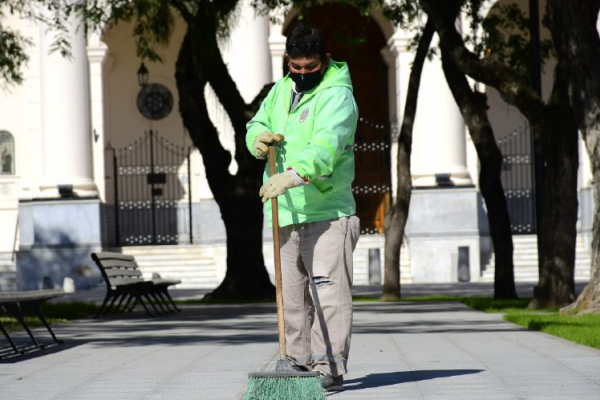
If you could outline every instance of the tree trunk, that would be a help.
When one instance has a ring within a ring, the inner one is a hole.
[[[513,248],[511,225],[503,187],[501,180],[502,154],[496,143],[492,128],[487,115],[487,95],[471,90],[465,76],[446,52],[442,50],[442,64],[446,79],[468,127],[470,135],[477,151],[480,164],[479,186],[487,207],[489,227],[494,249],[495,261],[494,298],[503,299],[517,298],[514,279]]]
[[[475,79],[498,90],[504,95],[526,116],[530,123],[540,134],[544,153],[546,154],[545,177],[545,197],[542,226],[538,226],[540,245],[540,280],[530,307],[555,306],[566,305],[574,295],[573,287],[574,257],[576,233],[577,207],[576,173],[578,162],[576,145],[577,141],[577,131],[570,108],[565,102],[565,82],[560,80],[561,64],[556,67],[558,71],[550,104],[546,105],[530,85],[508,66],[492,57],[481,60],[465,47],[463,39],[456,29],[455,22],[463,0],[421,0],[421,5],[428,15],[440,37],[440,46],[449,53],[460,70]]]
[[[596,26],[600,5],[599,0],[582,0],[569,2],[554,0],[549,0],[547,7],[549,25],[558,55],[558,59],[565,64],[564,78],[568,83],[569,98],[575,117],[576,122],[582,134],[592,166],[594,199],[595,206],[592,231],[591,280],[575,302],[562,310],[563,312],[577,311],[581,313],[600,312],[600,40]]]
[[[564,64],[560,60],[557,65],[553,92],[548,104],[544,109],[544,119],[533,126],[540,134],[545,163],[544,168],[544,199],[542,224],[538,228],[538,236],[541,259],[538,284],[534,290],[534,296],[528,308],[564,307],[575,299],[574,278],[577,215],[578,211],[577,182],[577,172],[579,164],[577,127],[568,100],[566,83],[563,77]]]
[[[412,145],[412,132],[416,113],[421,74],[434,32],[433,25],[428,22],[420,39],[410,75],[403,120],[398,141],[397,172],[398,180],[396,200],[390,209],[386,218],[385,241],[385,264],[382,300],[395,300],[401,297],[400,281],[400,262],[401,248],[405,227],[408,217],[412,189],[410,160]]]
[[[227,235],[227,269],[224,281],[209,295],[214,298],[264,299],[273,297],[275,291],[265,267],[262,250],[263,206],[258,193],[264,164],[248,154],[244,145],[245,123],[249,119],[246,105],[243,101],[223,62],[216,40],[216,28],[213,22],[200,11],[195,23],[188,23],[188,29],[181,47],[176,66],[176,79],[180,100],[179,105],[184,124],[196,146],[201,152],[209,185],[221,212]],[[236,138],[236,159],[239,170],[234,177],[227,171],[232,157],[220,144],[217,130],[210,120],[204,95],[204,89],[207,83],[211,84],[231,119]]]

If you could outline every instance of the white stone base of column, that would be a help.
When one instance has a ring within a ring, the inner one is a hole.
[[[96,183],[89,179],[81,179],[77,180],[71,180],[68,182],[46,181],[39,184],[39,198],[48,199],[66,197],[93,198],[98,197],[98,189]],[[60,193],[59,187],[63,187],[67,192],[71,190],[75,196],[69,196],[68,193],[63,194]]]
[[[453,186],[473,186],[473,181],[468,171],[462,171],[443,173],[438,174],[426,173],[421,174],[413,172],[412,175],[412,184],[414,188],[421,187]],[[442,181],[447,181],[445,174],[449,174],[448,178],[451,182],[438,182],[438,178]]]
[[[486,221],[479,192],[474,188],[445,188],[447,189],[414,190],[411,199],[410,212],[406,228],[413,283],[446,283],[464,281],[476,282],[480,280],[482,251],[486,248],[485,243]],[[467,280],[461,280],[461,266],[459,266],[461,247],[468,253],[467,259],[463,261],[468,276]]]
[[[46,200],[19,202],[19,251],[17,259],[17,286],[19,290],[37,290],[43,287],[44,278],[48,278],[58,287],[62,287],[65,277],[73,278],[77,290],[89,289],[101,283],[100,274],[90,257],[90,253],[102,249],[101,204],[99,199],[66,199]]]

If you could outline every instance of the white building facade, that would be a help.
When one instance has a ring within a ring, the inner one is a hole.
[[[149,84],[141,88],[136,77],[142,61],[136,55],[131,24],[122,23],[103,32],[84,34],[77,21],[71,21],[72,59],[49,52],[53,38],[42,26],[14,18],[8,22],[32,39],[24,84],[0,95],[0,289],[35,289],[72,280],[77,291],[93,287],[101,281],[90,257],[90,252],[111,248],[135,255],[146,274],[157,272],[183,279],[182,287],[215,288],[225,274],[225,233],[218,208],[206,180],[201,156],[193,147],[177,109],[178,99],[175,81],[175,62],[185,30],[184,22],[177,24],[169,46],[161,50],[165,63],[146,63]],[[478,161],[465,124],[446,83],[439,58],[426,62],[420,91],[412,155],[413,193],[403,250],[402,282],[445,282],[489,280],[493,275],[493,252],[487,224],[485,205],[477,186]],[[364,229],[355,256],[355,284],[379,283],[382,279],[384,216],[395,192],[397,127],[402,118],[413,53],[408,47],[411,35],[395,28],[375,9],[364,32],[368,42],[356,53],[331,33],[351,31],[355,14],[332,3],[311,14],[311,21],[325,29],[332,58],[349,63],[361,116],[357,138],[357,180],[354,188]],[[285,36],[297,19],[293,9],[276,24],[263,16],[256,16],[248,1],[242,2],[235,28],[221,46],[228,69],[246,102],[251,102],[263,86],[284,76]],[[505,159],[508,202],[514,205],[514,233],[529,233],[522,242],[532,241],[533,193],[527,123],[515,108],[505,103],[494,90],[480,87],[489,94],[489,116]],[[578,279],[589,278],[589,261],[586,268],[585,250],[589,247],[593,205],[589,162],[581,145]],[[213,91],[207,86],[206,95],[212,118],[225,148],[234,152],[233,130]],[[264,228],[264,253],[268,268],[272,269],[272,244],[268,227]],[[552,70],[544,73],[544,91],[551,89]],[[511,169],[526,177],[520,180],[509,175]],[[532,275],[516,276],[519,280],[537,279]]]

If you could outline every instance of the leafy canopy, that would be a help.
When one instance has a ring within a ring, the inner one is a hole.
[[[23,80],[23,68],[28,60],[26,49],[33,43],[18,30],[7,25],[7,20],[17,18],[33,20],[46,24],[49,31],[53,32],[55,40],[51,49],[69,57],[70,51],[70,32],[76,25],[80,29],[101,31],[122,21],[134,23],[134,35],[138,57],[152,61],[163,61],[156,48],[168,45],[177,16],[189,24],[194,24],[199,14],[210,15],[220,37],[226,37],[235,23],[241,0],[79,0],[70,2],[47,0],[0,0],[0,82],[7,84],[20,84]],[[465,42],[480,57],[495,57],[524,75],[530,75],[529,17],[517,4],[498,4],[488,11],[486,0],[465,0],[461,3],[463,20],[468,27],[464,35]],[[337,4],[354,7],[363,15],[367,16],[373,8],[378,9],[399,28],[414,33],[410,46],[415,48],[425,25],[426,17],[418,0],[339,0]],[[299,19],[309,14],[312,6],[324,4],[326,0],[252,0],[252,4],[259,14],[273,16],[282,15],[293,7],[299,10]],[[554,54],[551,40],[546,39],[541,42],[541,60],[546,60]],[[347,42],[360,42],[360,38],[337,38]]]

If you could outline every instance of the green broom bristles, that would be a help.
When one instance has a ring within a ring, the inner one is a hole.
[[[317,377],[251,377],[248,384],[245,400],[324,400],[325,396],[319,378]]]

